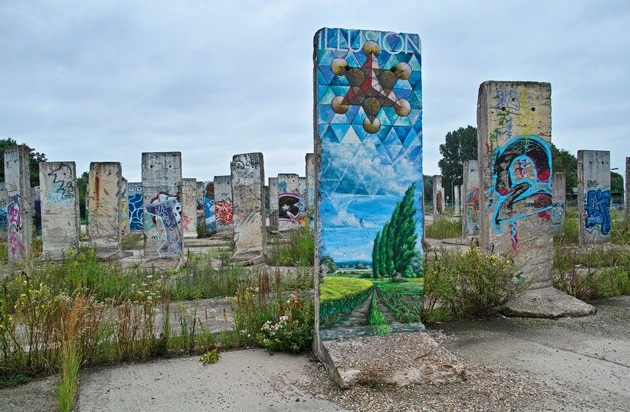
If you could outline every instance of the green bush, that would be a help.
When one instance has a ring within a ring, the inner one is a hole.
[[[424,293],[425,319],[431,319],[437,314],[436,309],[448,308],[450,315],[457,318],[476,317],[491,317],[500,311],[509,298],[515,277],[513,273],[514,267],[511,260],[497,255],[487,254],[476,248],[472,248],[461,254],[444,251],[433,259],[426,259],[424,269]]]
[[[277,241],[270,249],[266,264],[276,266],[312,266],[314,261],[314,238],[308,225],[304,225],[289,234],[289,239],[285,242]]]

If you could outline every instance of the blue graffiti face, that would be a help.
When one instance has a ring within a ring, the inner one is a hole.
[[[600,226],[599,230],[602,235],[608,235],[611,229],[610,208],[610,190],[593,189],[586,191],[584,205],[585,215],[584,217],[586,230],[593,231],[598,225]]]

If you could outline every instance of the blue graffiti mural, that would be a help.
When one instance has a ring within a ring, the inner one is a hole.
[[[493,228],[498,233],[502,233],[504,221],[509,223],[512,246],[516,251],[518,240],[516,221],[528,216],[535,215],[547,220],[551,220],[552,200],[552,187],[551,183],[552,165],[550,145],[540,137],[531,135],[523,135],[515,138],[503,147],[496,148],[493,164],[493,177],[494,185],[490,189],[490,198],[495,201],[489,207],[494,208],[493,219]]]
[[[137,183],[128,183],[128,197],[129,227],[130,231],[143,231],[143,217],[144,213],[143,206],[143,198],[142,185]]]
[[[608,235],[611,229],[610,208],[610,190],[590,189],[585,193],[584,208],[584,212],[585,226],[586,230],[591,231],[596,230],[598,225],[601,235]]]

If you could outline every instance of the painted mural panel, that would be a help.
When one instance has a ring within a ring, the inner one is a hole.
[[[298,228],[304,220],[305,216],[305,199],[300,191],[299,178],[298,174],[278,174],[278,227],[280,231],[292,230]]]
[[[207,228],[210,233],[216,232],[216,220],[215,197],[215,189],[213,180],[205,183],[204,204],[205,219],[205,223]]]
[[[480,209],[482,216],[480,223],[480,243],[486,250],[511,256],[525,279],[535,283],[549,284],[553,261],[552,234],[552,209],[551,112],[551,88],[549,83],[519,82],[485,82],[480,87],[478,108],[479,132],[478,150],[481,183],[480,196]]]
[[[128,200],[127,205],[129,212],[129,229],[133,232],[143,232],[143,197],[142,182],[129,182],[127,185]]]
[[[146,259],[157,258],[180,258],[183,254],[183,226],[181,198],[182,162],[180,152],[154,152],[152,153],[142,153],[142,179],[144,206],[143,226],[144,230],[144,255]]]
[[[477,236],[479,233],[479,218],[480,197],[478,160],[466,160],[463,165],[463,196],[464,210],[462,216],[463,237],[472,236]]]
[[[319,338],[325,340],[351,336],[389,333],[404,330],[417,330],[423,328],[420,317],[423,282],[421,241],[423,228],[422,184],[422,106],[420,38],[415,34],[343,29],[322,29],[315,35],[315,53],[316,133],[315,137],[316,175],[316,228],[319,293],[316,301],[319,312],[318,325]]]
[[[215,192],[215,216],[217,233],[227,234],[231,234],[233,230],[233,219],[232,196],[231,176],[214,176]]]
[[[611,197],[610,160],[610,151],[579,150],[578,155],[578,193],[583,194],[582,202],[578,203],[579,228],[579,243],[583,245],[603,243],[610,241],[610,233],[612,224],[610,215]]]
[[[8,258],[9,262],[16,262],[26,258],[30,255],[33,230],[33,222],[29,165],[29,150],[27,146],[21,145],[7,148],[4,153],[4,167],[5,185],[8,197],[7,206],[7,226]]]

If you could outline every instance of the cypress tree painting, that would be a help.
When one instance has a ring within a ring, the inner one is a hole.
[[[420,39],[416,34],[344,29],[322,29],[315,35],[315,54],[316,132],[315,136],[317,220],[316,224],[319,296],[318,303],[320,338],[325,340],[359,335],[382,334],[405,330],[417,330],[423,328],[420,317],[423,288],[422,258],[423,254],[421,245],[423,214],[421,196],[423,192],[422,171],[422,107]]]

